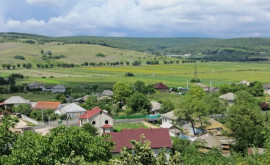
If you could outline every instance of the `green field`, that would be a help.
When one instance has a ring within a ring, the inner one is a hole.
[[[69,68],[34,69],[26,70],[28,69],[8,70],[0,70],[0,75],[5,76],[11,73],[20,73],[29,77],[18,81],[18,83],[27,83],[36,81],[41,83],[52,84],[64,84],[68,86],[85,86],[93,84],[113,84],[114,82],[121,81],[128,83],[133,83],[138,80],[142,80],[147,84],[154,84],[161,81],[170,87],[186,86],[188,81],[194,76],[194,64],[184,64],[180,63],[173,65],[140,66],[128,66],[106,67],[91,67]],[[198,77],[207,85],[209,85],[211,80],[213,86],[217,86],[234,82],[239,82],[243,80],[253,81],[257,80],[266,83],[270,82],[270,70],[269,63],[244,63],[222,62],[210,62],[208,63],[197,63]],[[134,73],[135,77],[126,77],[124,76],[126,72],[130,72]],[[53,79],[48,77],[53,76]],[[48,78],[41,78],[46,77]]]

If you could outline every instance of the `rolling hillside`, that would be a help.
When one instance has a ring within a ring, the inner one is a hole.
[[[38,49],[44,49],[52,43],[58,43],[67,45],[69,46],[55,46],[57,49],[66,51],[67,50],[75,44],[82,49],[81,54],[89,54],[83,51],[86,46],[82,46],[81,44],[90,45],[89,49],[103,49],[103,47],[90,47],[96,45],[104,46],[107,48],[113,48],[129,50],[149,53],[159,55],[167,55],[176,54],[174,55],[192,54],[191,58],[195,58],[200,60],[221,61],[264,61],[269,59],[270,55],[270,38],[241,38],[225,39],[203,38],[137,38],[105,37],[80,36],[64,37],[51,37],[31,34],[13,33],[0,33],[0,42],[12,42],[34,44],[38,45]],[[106,53],[120,52],[112,50],[105,50]],[[123,58],[118,57],[121,60],[125,60],[124,54]],[[72,53],[72,48],[70,48]]]
[[[1,56],[0,64],[11,64],[24,63],[29,62],[33,64],[42,63],[42,56],[41,51],[43,50],[45,52],[50,51],[52,54],[52,56],[64,55],[64,58],[59,59],[55,59],[54,61],[61,62],[79,64],[86,62],[104,62],[129,61],[131,62],[140,58],[143,59],[143,57],[150,56],[149,54],[134,51],[117,49],[118,48],[112,48],[99,45],[79,44],[59,44],[55,42],[48,43],[40,45],[41,44],[33,44],[17,42],[5,42],[0,44],[0,58]],[[25,60],[15,59],[13,58],[17,55],[24,56]],[[97,56],[98,52],[104,54],[104,57]]]

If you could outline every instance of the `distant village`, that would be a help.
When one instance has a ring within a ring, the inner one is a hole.
[[[32,130],[43,135],[49,133],[51,129],[60,125],[77,126],[82,126],[87,123],[89,123],[97,129],[99,135],[110,134],[115,145],[115,148],[111,152],[115,155],[119,154],[122,147],[133,148],[129,140],[140,140],[141,135],[144,135],[146,140],[151,141],[151,146],[155,154],[158,155],[161,149],[165,148],[167,160],[169,160],[170,154],[172,147],[172,142],[171,137],[176,137],[192,141],[190,142],[200,141],[204,141],[204,147],[200,152],[205,152],[210,149],[217,148],[221,148],[222,154],[226,156],[231,154],[230,146],[234,143],[235,139],[224,135],[223,131],[230,131],[228,128],[216,119],[221,117],[222,114],[218,114],[210,115],[206,122],[207,124],[203,128],[199,120],[194,123],[190,123],[189,121],[181,120],[176,116],[173,109],[166,113],[160,114],[160,110],[163,104],[155,101],[151,101],[151,108],[148,113],[148,114],[140,118],[132,119],[115,119],[106,109],[102,109],[98,107],[94,107],[91,109],[86,109],[79,105],[81,105],[86,102],[90,95],[85,96],[80,98],[72,99],[67,103],[44,101],[33,102],[25,99],[20,96],[13,96],[0,103],[0,107],[2,107],[1,116],[5,113],[10,113],[10,109],[25,104],[29,105],[33,111],[37,111],[42,112],[42,119],[38,121],[26,114],[12,113],[21,119],[20,120],[13,129],[14,132],[21,133],[26,130]],[[45,92],[60,93],[64,93],[67,88],[63,85],[47,86],[36,82],[34,82],[27,85],[30,89],[39,89]],[[189,90],[188,88],[178,87],[178,89],[169,88],[164,83],[158,83],[154,85],[155,90],[162,93],[176,93],[180,95],[184,94]],[[147,128],[128,129],[124,129],[120,132],[114,132],[114,123],[135,123],[140,122],[144,124]],[[229,92],[219,96],[220,102],[226,102],[227,107],[231,107],[235,102],[236,96],[233,92]],[[50,119],[45,121],[43,117],[43,110],[51,110],[56,114],[60,116],[66,116],[65,118],[56,120]],[[100,100],[104,99],[112,99],[115,93],[111,90],[104,90],[104,91],[96,95]],[[218,93],[219,89],[214,87],[209,87],[201,83],[197,83],[194,85],[200,87],[204,92],[211,93]],[[263,85],[264,90],[264,94],[270,94],[270,84]],[[250,82],[244,80],[238,83],[244,85],[249,86]],[[27,126],[24,121],[28,121],[36,126]],[[160,123],[156,122],[160,119]]]

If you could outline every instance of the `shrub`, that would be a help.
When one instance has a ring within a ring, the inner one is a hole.
[[[132,65],[135,66],[140,66],[141,65],[141,61],[139,60],[137,60],[133,62]]]
[[[25,57],[21,55],[17,55],[13,57],[14,59],[25,60]]]
[[[200,79],[198,78],[193,78],[192,77],[191,82],[194,82],[199,83],[200,81]]]
[[[125,75],[127,77],[133,77],[135,75],[131,72],[126,72]]]
[[[102,53],[99,53],[95,55],[98,57],[105,57],[106,55]]]

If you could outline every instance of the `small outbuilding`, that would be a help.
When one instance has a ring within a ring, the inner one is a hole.
[[[155,85],[154,86],[155,89],[161,92],[168,92],[168,90],[169,88],[164,84],[160,82],[161,83],[158,83]]]

